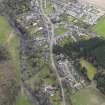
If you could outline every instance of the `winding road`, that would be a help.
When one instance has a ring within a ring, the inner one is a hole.
[[[41,1],[41,9],[42,13],[46,19],[44,20],[47,20],[47,24],[48,22],[47,27],[49,27],[48,24],[50,25],[51,29],[52,30],[47,30],[51,32],[49,32],[50,34],[49,35],[51,36],[50,43],[50,59],[52,64],[53,70],[55,70],[56,75],[60,86],[62,95],[63,105],[66,105],[65,97],[64,92],[63,85],[60,77],[55,64],[54,59],[53,51],[54,37],[54,27],[48,16],[44,13],[43,6],[42,2],[43,4],[42,0]]]

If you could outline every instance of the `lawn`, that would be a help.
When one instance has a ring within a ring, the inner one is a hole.
[[[90,87],[82,89],[81,90],[74,94],[71,98],[73,105],[105,105],[105,96],[99,92],[96,88]]]
[[[99,35],[103,37],[105,37],[105,16],[103,17],[102,17],[92,29],[92,31],[97,33]]]
[[[6,20],[3,16],[0,16],[0,43],[4,43],[5,41],[8,37],[11,31],[11,28]]]
[[[54,32],[55,36],[63,35],[64,33],[68,31],[69,30],[62,27],[57,27],[59,28],[55,28]]]
[[[87,61],[83,59],[80,59],[80,63],[82,67],[85,67],[87,71],[87,75],[90,80],[93,80],[94,76],[96,73],[96,69],[92,64]]]

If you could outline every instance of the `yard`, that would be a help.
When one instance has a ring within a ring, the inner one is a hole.
[[[96,69],[92,64],[87,61],[83,59],[80,59],[80,63],[82,67],[85,67],[87,71],[87,75],[90,80],[93,80],[94,76],[96,73]]]
[[[92,31],[97,33],[99,35],[103,37],[105,37],[105,16],[103,17],[102,17],[92,29]]]
[[[91,87],[89,87],[82,89],[73,95],[71,99],[73,104],[74,105],[105,105],[105,96],[99,92],[95,87],[94,89],[91,85]]]

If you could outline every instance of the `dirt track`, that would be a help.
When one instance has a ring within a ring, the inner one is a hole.
[[[105,10],[105,0],[79,0],[83,3],[84,2],[91,3],[100,8]]]

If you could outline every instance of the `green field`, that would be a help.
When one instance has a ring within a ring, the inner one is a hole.
[[[55,36],[63,35],[64,33],[68,31],[69,30],[62,27],[57,27],[59,28],[55,28],[54,32]]]
[[[102,17],[92,29],[92,31],[97,33],[99,35],[103,37],[105,37],[105,16],[103,17]]]
[[[96,89],[92,87],[90,87],[82,89],[73,95],[71,99],[73,104],[74,105],[105,105],[105,96],[102,94]]]
[[[5,19],[4,17],[0,16],[0,43],[4,43],[5,41],[8,37],[11,31],[11,28],[8,23]]]
[[[96,69],[92,64],[87,61],[83,59],[80,59],[80,63],[82,67],[85,67],[87,71],[87,75],[90,80],[93,80],[94,76],[96,73]]]

